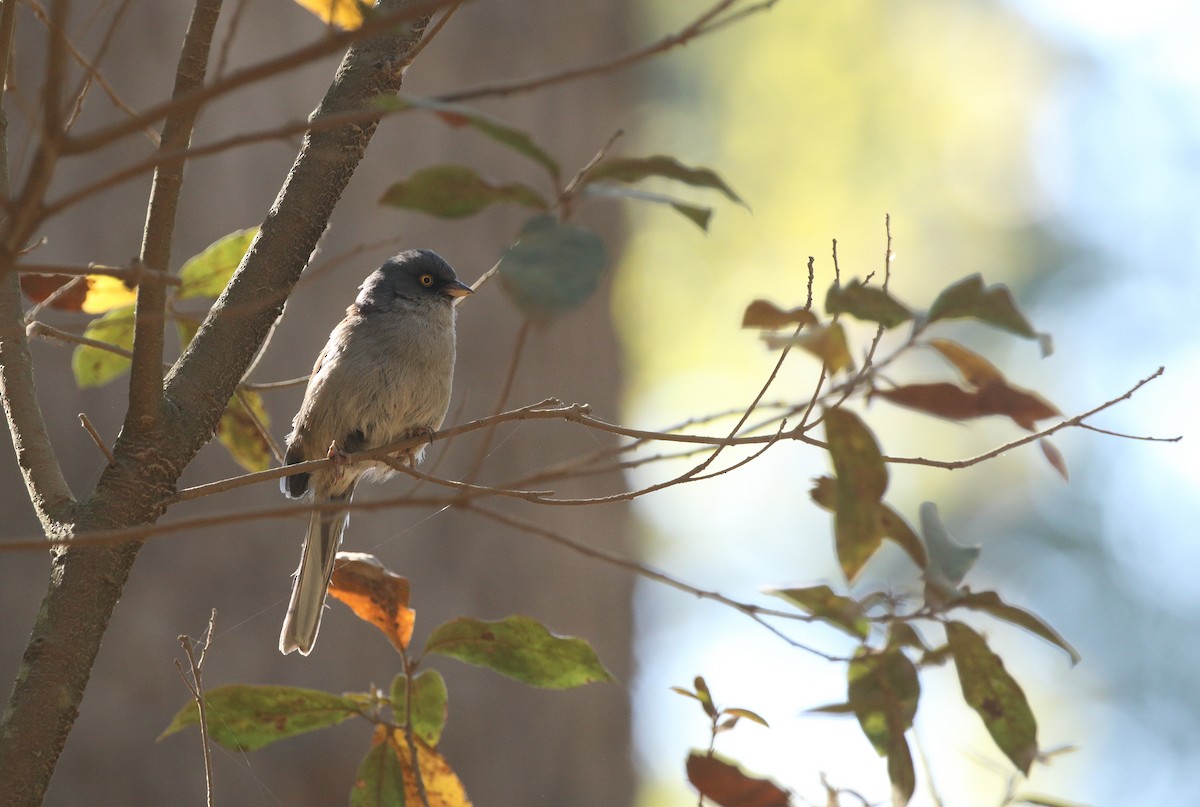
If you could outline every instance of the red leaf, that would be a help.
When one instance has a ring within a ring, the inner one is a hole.
[[[47,275],[21,274],[20,285],[24,293],[35,303],[40,303],[62,286],[76,278],[76,276],[64,275]],[[51,303],[49,307],[62,310],[80,311],[90,287],[90,281],[84,278],[70,290]]]
[[[791,802],[787,792],[768,780],[748,776],[738,767],[714,757],[693,752],[689,755],[686,765],[689,780],[704,797],[723,807],[790,807]]]

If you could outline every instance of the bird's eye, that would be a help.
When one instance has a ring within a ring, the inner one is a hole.
[[[419,277],[419,281],[421,285],[428,288],[432,286],[434,282],[433,276],[429,274],[424,274]]]

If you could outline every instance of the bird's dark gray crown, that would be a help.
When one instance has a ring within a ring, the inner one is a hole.
[[[415,301],[440,299],[449,302],[451,298],[445,292],[446,288],[457,283],[457,277],[452,267],[436,253],[427,249],[414,249],[399,253],[386,261],[363,282],[354,305],[360,311],[389,307],[398,297]]]

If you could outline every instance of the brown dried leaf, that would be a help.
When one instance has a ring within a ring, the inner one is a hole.
[[[1069,471],[1062,454],[1056,446],[1045,437],[1039,441],[1039,446],[1044,456],[1051,465],[1060,475],[1064,480],[1069,482]]]
[[[711,756],[692,751],[687,760],[686,769],[689,780],[703,796],[721,807],[790,807],[791,801],[788,793],[769,780],[748,776],[738,766]]]
[[[815,315],[810,311],[802,307],[798,307],[785,311],[770,301],[759,299],[750,303],[745,310],[742,323],[743,328],[777,329],[802,324],[816,327],[818,321]]]

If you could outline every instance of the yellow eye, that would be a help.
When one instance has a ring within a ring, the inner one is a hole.
[[[419,281],[423,287],[430,287],[434,284],[434,279],[432,275],[428,274],[420,275]]]

